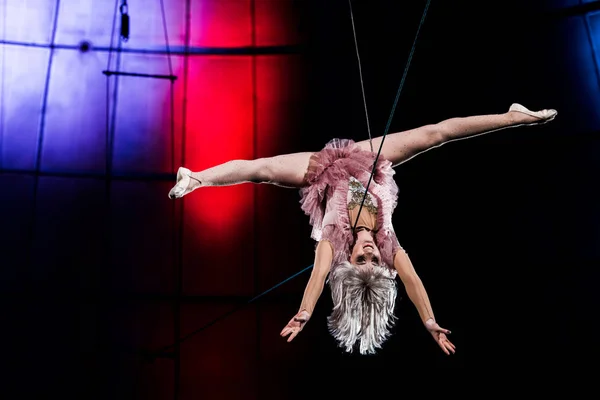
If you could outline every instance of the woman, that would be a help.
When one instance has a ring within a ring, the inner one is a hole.
[[[403,132],[387,135],[370,184],[368,183],[376,156],[370,149],[370,141],[332,140],[318,153],[305,152],[251,160],[235,160],[198,172],[183,168],[179,168],[176,184],[169,193],[170,199],[179,198],[203,186],[227,186],[246,182],[265,183],[300,189],[302,210],[309,216],[312,227],[312,238],[317,241],[314,266],[298,312],[281,331],[281,336],[293,340],[308,322],[324,287],[328,274],[334,307],[328,319],[329,330],[341,347],[351,353],[356,346],[361,354],[374,353],[387,339],[395,319],[393,312],[396,298],[396,274],[400,278],[425,327],[446,354],[455,353],[455,346],[445,336],[451,332],[437,325],[426,291],[407,254],[398,243],[392,224],[392,215],[397,203],[398,188],[393,178],[393,168],[419,154],[448,142],[516,126],[542,124],[553,120],[557,114],[556,110],[549,109],[533,112],[515,102],[506,113],[455,118]],[[383,138],[373,138],[373,148],[378,149]],[[366,185],[369,191],[364,198]]]

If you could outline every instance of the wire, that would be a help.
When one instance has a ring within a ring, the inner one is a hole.
[[[401,93],[405,82],[406,78],[415,50],[418,37],[421,29],[424,23],[431,0],[427,0],[413,43],[411,49],[397,93],[384,131],[377,155],[373,164],[372,171],[369,178],[353,228],[353,233],[356,229],[357,223],[365,201],[371,181],[374,175],[379,157],[384,144],[385,138],[388,133],[398,102]]]
[[[197,334],[245,307],[296,277],[313,268],[314,264],[311,265],[303,269],[280,282],[256,296],[252,298],[245,303],[214,319],[210,322],[178,339],[173,343],[163,347],[154,352],[154,357],[150,357],[150,361],[152,361],[158,356],[171,348],[180,344],[184,341]]]
[[[367,107],[366,98],[363,80],[362,70],[361,63],[356,34],[352,4],[351,0],[348,0],[352,25],[355,46],[358,63],[360,80],[365,114],[371,152],[373,152],[373,147],[369,119]]]

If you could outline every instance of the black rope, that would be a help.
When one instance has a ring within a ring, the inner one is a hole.
[[[171,141],[170,145],[171,149],[171,169],[172,173],[175,173],[175,116],[175,106],[174,104],[175,100],[174,85],[177,78],[174,76],[172,63],[166,16],[164,4],[164,0],[160,0],[164,35],[169,69],[170,85],[170,137]]]
[[[352,25],[354,41],[357,58],[359,71],[359,75],[363,100],[363,103],[365,111],[366,122],[371,152],[373,152],[373,148],[372,139],[369,120],[366,98],[362,73],[362,69],[359,51],[354,20],[354,15],[352,7],[352,0],[348,0]]]
[[[176,77],[173,75],[173,71],[166,16],[164,2],[164,0],[160,0],[161,12],[166,49],[169,69],[170,81],[170,136],[171,158],[171,171],[175,174],[175,108],[174,104],[175,100],[175,91],[174,86]],[[174,327],[173,325],[175,337],[179,337],[180,333],[181,317],[181,306],[180,302],[181,292],[181,287],[177,284],[175,300],[173,305],[174,319],[173,317]],[[178,237],[174,234],[177,230],[177,208],[175,202],[172,206],[172,209],[173,247],[174,261],[180,253],[182,237]],[[179,382],[180,366],[180,346],[176,343],[174,356],[175,362],[174,376],[175,382],[173,389],[174,393],[173,396],[175,399],[179,398],[180,386]],[[181,271],[179,268],[180,263],[178,261],[177,265],[178,271],[175,278],[179,280],[181,276]]]
[[[352,231],[354,233],[367,195],[370,184],[374,175],[379,157],[387,134],[388,134],[389,130],[398,102],[400,95],[401,94],[416,46],[417,40],[422,26],[423,26],[431,0],[427,0],[427,2],[422,15],[409,55],[399,87],[390,113],[380,145],[373,166],[361,203]]]
[[[32,194],[32,218],[29,227],[29,243],[31,247],[28,257],[30,267],[33,267],[34,253],[33,249],[36,236],[35,234],[37,222],[37,214],[38,196],[40,181],[40,174],[42,167],[42,159],[44,139],[46,124],[46,116],[49,93],[51,75],[55,52],[52,48],[49,53],[49,56],[42,100],[40,120],[36,148],[34,170],[34,180]],[[58,21],[60,5],[60,0],[57,0],[54,11],[52,32],[51,37],[51,44],[55,43],[57,28],[58,30]]]
[[[50,80],[54,58],[54,52],[52,48],[50,51],[45,80],[43,96],[42,100],[40,121],[37,142],[35,164],[34,168],[37,174],[41,169],[42,156],[43,152],[42,150],[44,139],[46,119],[46,113],[49,94]],[[54,43],[56,35],[58,23],[58,17],[60,6],[60,0],[55,5],[55,11],[53,19],[53,26],[52,30],[51,43]]]
[[[116,25],[117,13],[119,9],[119,0],[115,0],[115,6],[113,14],[113,22],[111,32],[111,37],[110,44],[108,49],[109,53],[108,55],[107,70],[110,70],[112,58],[113,49],[114,41],[114,34]]]
[[[163,24],[163,28],[168,59],[169,71],[170,75],[173,76],[173,70],[172,65],[170,48],[169,41],[167,25],[165,10],[164,4],[164,0],[160,0],[161,8],[162,20]]]
[[[113,91],[113,108],[111,111],[110,90],[111,89],[110,80],[111,74],[107,74],[103,71],[106,76],[106,104],[105,135],[105,167],[106,189],[106,197],[107,207],[110,207],[110,178],[112,174],[112,159],[114,136],[114,132],[116,121],[116,104],[118,97],[118,74],[121,58],[122,39],[119,35],[117,54],[116,69]],[[123,13],[123,6],[119,7],[119,0],[116,0],[114,10],[110,44],[108,57],[106,71],[110,71],[111,67],[114,48],[114,39],[116,26],[117,14],[120,9]]]
[[[315,265],[311,263],[311,265],[303,269],[291,276],[280,282],[244,303],[238,306],[226,313],[214,319],[210,322],[178,339],[173,343],[163,347],[150,354],[146,354],[147,358],[147,361],[154,361],[159,356],[166,353],[167,350],[180,344],[191,337],[201,332],[232,314],[238,311],[262,297],[296,277],[309,270]]]

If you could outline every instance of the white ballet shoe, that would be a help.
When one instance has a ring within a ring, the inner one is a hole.
[[[180,198],[198,188],[199,185],[192,187],[192,180],[199,181],[191,176],[192,172],[188,169],[180,166],[177,173],[176,184],[170,191],[168,195],[170,199],[175,199]]]
[[[513,111],[522,113],[528,115],[532,116],[539,119],[539,121],[529,123],[525,123],[521,125],[535,125],[544,124],[551,121],[555,118],[557,114],[557,110],[553,109],[545,109],[540,111],[534,112],[528,109],[522,105],[517,103],[514,103],[510,106],[509,111]]]

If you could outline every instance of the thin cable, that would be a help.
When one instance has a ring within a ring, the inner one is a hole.
[[[45,80],[43,96],[42,98],[41,113],[37,142],[35,164],[34,168],[37,174],[41,169],[41,165],[42,159],[45,129],[46,119],[46,114],[50,85],[50,80],[54,58],[55,51],[53,45],[54,47],[58,23],[58,18],[60,7],[60,0],[57,0],[55,4],[55,10],[53,18],[53,25],[51,37],[51,41],[49,54],[49,58]],[[36,188],[37,186],[37,179],[36,177]]]
[[[401,92],[403,88],[416,46],[417,40],[422,26],[423,26],[431,0],[427,0],[427,2],[414,39],[399,87],[389,116],[377,155],[373,164],[373,166],[361,203],[353,229],[353,233],[356,229],[357,223],[367,195],[370,184],[374,175],[379,157],[384,143],[385,138],[389,130]]]
[[[116,25],[117,13],[119,9],[119,0],[115,0],[115,6],[113,16],[113,22],[111,32],[111,38],[109,48],[109,52],[108,57],[107,66],[106,70],[109,71],[111,70],[111,65],[113,49],[114,39],[114,34]]]
[[[116,107],[118,95],[118,89],[119,75],[115,76],[113,87],[113,100],[111,103],[111,79],[110,75],[106,75],[106,92],[105,105],[106,109],[105,122],[105,167],[104,176],[105,198],[104,208],[105,216],[104,246],[107,254],[111,255],[114,248],[110,228],[113,222],[113,215],[111,211],[112,168],[112,161],[114,130],[116,122]],[[115,5],[114,10],[110,44],[106,71],[111,70],[116,22],[119,10],[119,0],[115,0]],[[122,44],[119,37],[118,46],[118,51],[115,70],[118,71],[120,66],[120,52]]]
[[[284,284],[312,268],[315,264],[311,264],[311,265],[298,272],[282,281],[270,288],[249,300],[245,303],[218,317],[201,327],[180,338],[175,342],[167,346],[161,348],[154,353],[160,354],[184,341],[206,329],[239,310],[255,301]]]
[[[174,91],[174,86],[175,80],[170,78],[170,123],[171,145],[171,169],[174,174],[175,166],[175,147],[174,134],[175,128],[174,121],[175,123],[174,112],[175,112],[174,101],[175,94]],[[164,0],[160,0],[162,18],[164,35],[166,47],[169,69],[169,75],[173,78],[173,71],[170,48],[166,16],[164,4]]]
[[[119,70],[122,64],[122,53],[123,39],[119,35],[117,51],[117,56],[115,62],[115,74],[112,97],[112,103],[110,109],[111,114],[110,119],[109,130],[107,140],[106,169],[107,199],[110,199],[110,192],[112,189],[111,184],[113,176],[114,147],[117,122],[117,114],[120,86],[120,79]]]
[[[163,26],[164,35],[166,44],[167,56],[168,56],[169,72],[172,77],[173,75],[173,71],[171,59],[171,55],[169,42],[167,24],[164,4],[164,0],[160,0],[162,16]]]
[[[351,0],[348,0],[349,4],[352,26],[354,41],[358,63],[360,80],[363,100],[364,107],[367,127],[371,152],[373,152],[372,136],[371,135],[370,125],[367,107],[366,98],[363,80],[362,70],[360,56],[359,52],[355,27],[354,18]]]
[[[174,101],[175,101],[174,85],[175,81],[174,79],[170,79],[170,118],[171,160],[171,169],[172,173],[175,173],[175,141],[174,137],[175,125],[175,119],[174,115],[175,111]],[[161,12],[163,25],[163,29],[166,48],[169,70],[169,75],[173,78],[173,71],[170,48],[167,24],[165,9],[164,4],[164,0],[160,0]]]
[[[174,106],[175,96],[174,79],[170,79],[170,136],[171,158],[171,172],[175,174],[175,104]],[[180,333],[181,313],[181,293],[179,284],[176,289],[176,297],[173,305],[174,319],[174,331],[175,337],[179,337]],[[164,1],[160,0],[161,11],[163,26],[164,36],[167,54],[169,69],[169,75],[173,78],[173,72],[168,32]],[[173,396],[175,399],[179,398],[180,388],[179,384],[180,378],[180,348],[179,343],[175,343],[175,357],[174,379],[176,383],[173,388]],[[174,260],[179,253],[177,246],[181,243],[181,239],[176,236],[178,235],[173,235],[173,244]],[[177,225],[176,209],[176,204],[173,204],[172,209],[173,216],[172,221],[173,230],[175,233]],[[179,281],[181,271],[176,272],[176,280]]]
[[[32,218],[29,227],[29,243],[31,247],[30,253],[28,257],[30,267],[33,267],[33,246],[35,245],[36,233],[36,219],[38,215],[37,209],[38,201],[38,195],[40,183],[40,177],[43,149],[45,129],[46,129],[47,108],[51,78],[52,69],[55,52],[54,46],[58,24],[58,20],[60,7],[60,0],[57,0],[55,4],[48,62],[46,73],[42,100],[38,133],[35,152],[34,171],[34,178],[32,194],[32,203],[31,207],[32,213]]]
[[[110,90],[110,75],[106,75],[106,100],[105,138],[105,171],[107,191],[106,190],[107,204],[110,201],[108,185],[108,178],[110,169],[111,157],[110,153],[111,133],[111,113]],[[116,22],[119,9],[119,0],[115,0],[115,5],[113,15],[113,22],[111,30],[111,36],[106,71],[110,71],[112,61],[115,31],[116,27]],[[115,91],[116,89],[116,81],[115,83]],[[117,80],[118,76],[114,79]],[[116,69],[118,70],[118,64]]]

